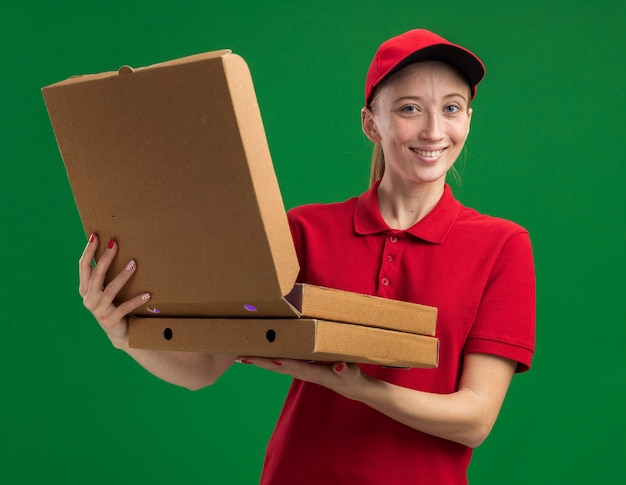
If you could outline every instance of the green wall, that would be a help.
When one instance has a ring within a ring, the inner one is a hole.
[[[376,47],[383,39],[414,27],[426,27],[473,49],[486,62],[488,74],[478,93],[461,185],[454,185],[459,200],[484,212],[512,219],[529,228],[534,242],[538,282],[538,345],[533,370],[515,378],[496,427],[486,443],[477,450],[469,472],[472,484],[617,483],[624,479],[625,381],[624,251],[626,240],[624,209],[625,90],[626,4],[622,1],[477,1],[295,1],[85,2],[62,0],[55,2],[13,2],[0,13],[0,104],[1,210],[0,473],[1,483],[206,483],[251,484],[257,481],[265,447],[288,385],[288,379],[244,366],[233,367],[214,387],[194,393],[160,382],[113,349],[77,295],[77,262],[85,240],[39,88],[77,74],[114,70],[124,64],[142,66],[204,51],[229,48],[245,57],[251,67],[279,180],[288,207],[308,202],[343,200],[366,189],[370,148],[359,126],[363,77]]]

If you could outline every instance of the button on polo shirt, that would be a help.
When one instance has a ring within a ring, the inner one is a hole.
[[[380,265],[379,280],[383,288],[379,288],[376,294],[384,297],[393,298],[393,292],[391,288],[386,288],[393,284],[397,279],[397,273],[399,269],[398,260],[401,256],[403,249],[402,239],[396,231],[386,231],[387,237],[385,238]]]

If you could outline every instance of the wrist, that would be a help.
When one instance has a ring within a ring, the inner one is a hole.
[[[366,403],[367,397],[371,393],[371,388],[377,380],[365,374],[358,372],[356,378],[349,383],[345,383],[342,389],[337,390],[340,394],[349,399]]]
[[[109,331],[105,331],[113,347],[119,350],[128,351],[129,347],[128,342],[128,332],[126,327],[123,332],[117,332],[114,330]]]

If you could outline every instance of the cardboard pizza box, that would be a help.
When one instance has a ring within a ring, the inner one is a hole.
[[[398,367],[421,368],[432,368],[438,365],[438,338],[346,323],[303,318],[295,319],[213,319],[147,318],[134,315],[131,319],[129,342],[131,346],[145,349],[205,352],[238,355],[250,355],[273,358],[277,357],[328,362],[343,361],[375,364]]]
[[[246,319],[321,319],[434,336],[437,310],[432,307],[296,283],[299,267],[248,66],[241,57],[223,49],[136,69],[124,66],[117,71],[74,77],[41,89],[86,234],[97,231],[102,238],[115,237],[119,245],[119,252],[108,274],[111,279],[132,258],[138,262],[138,270],[119,295],[121,301],[148,290],[153,298],[134,315],[155,318]],[[135,331],[133,342],[141,347],[143,341]]]

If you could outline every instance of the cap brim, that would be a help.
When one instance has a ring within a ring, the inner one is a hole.
[[[485,74],[485,68],[481,61],[477,59],[474,55],[460,47],[454,45],[442,44],[438,44],[421,49],[406,57],[389,71],[385,78],[389,77],[394,73],[410,64],[420,61],[432,60],[445,62],[457,68],[471,86],[473,91],[483,78]]]

